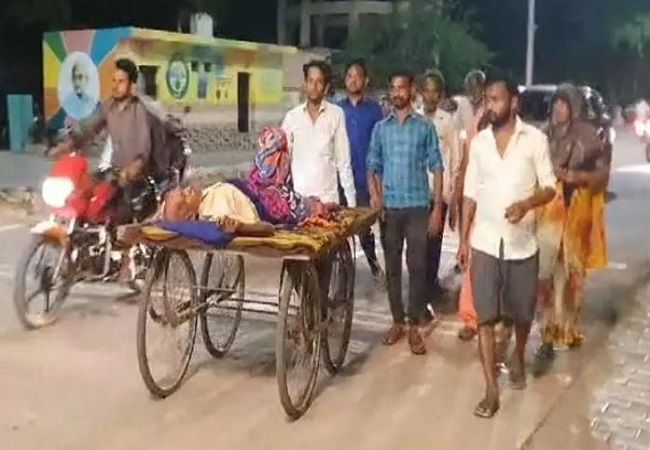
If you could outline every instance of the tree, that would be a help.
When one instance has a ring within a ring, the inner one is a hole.
[[[450,86],[461,86],[464,75],[470,70],[487,65],[493,55],[487,46],[473,36],[466,18],[453,18],[451,8],[438,0],[412,0],[407,8],[395,8],[392,14],[379,17],[374,25],[355,31],[349,38],[344,51],[334,55],[334,64],[357,57],[362,57],[367,63],[377,85],[383,85],[392,70],[396,67],[406,68],[416,73],[422,73],[427,69],[437,67],[444,72]]]

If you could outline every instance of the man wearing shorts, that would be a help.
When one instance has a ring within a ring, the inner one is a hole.
[[[536,289],[538,274],[538,249],[535,237],[535,210],[553,199],[556,179],[552,168],[546,136],[534,127],[523,122],[516,115],[518,104],[518,85],[505,77],[493,76],[486,83],[486,111],[490,124],[472,140],[465,180],[459,262],[462,268],[467,269],[470,245],[472,253],[470,275],[479,326],[479,348],[486,385],[486,395],[474,411],[478,417],[491,418],[499,410],[499,396],[495,366],[495,324],[501,321],[515,326],[516,349],[509,363],[510,387],[521,389],[525,387],[525,372],[524,355],[531,324],[534,318]],[[470,238],[470,225],[473,221]]]

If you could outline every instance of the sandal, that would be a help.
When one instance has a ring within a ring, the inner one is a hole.
[[[459,331],[458,336],[459,339],[465,342],[468,342],[472,340],[477,335],[477,331],[469,327],[465,326]]]
[[[414,355],[422,355],[426,354],[426,345],[424,340],[417,326],[410,326],[408,333],[408,340],[411,351]]]
[[[487,398],[485,398],[478,404],[474,411],[474,415],[480,418],[487,419],[493,418],[499,410],[500,405],[498,400],[492,403],[489,402]]]
[[[386,334],[382,341],[383,345],[388,346],[394,345],[402,339],[406,335],[405,329],[405,325],[401,324],[393,324]]]

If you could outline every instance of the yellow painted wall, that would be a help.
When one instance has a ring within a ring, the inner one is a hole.
[[[231,48],[191,43],[163,41],[145,36],[136,36],[124,41],[116,50],[115,57],[127,56],[136,60],[139,65],[157,66],[156,82],[158,90],[157,97],[160,103],[226,106],[233,106],[237,104],[237,76],[240,71],[250,73],[250,105],[281,105],[283,97],[283,83],[284,71],[282,54],[260,50]],[[203,95],[199,95],[200,84],[202,84]],[[180,89],[170,88],[170,84],[175,85]],[[170,66],[176,75],[170,75]]]

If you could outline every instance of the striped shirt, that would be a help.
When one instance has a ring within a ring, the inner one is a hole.
[[[443,166],[438,137],[434,126],[429,120],[412,110],[401,125],[393,112],[377,124],[373,131],[367,159],[367,168],[369,172],[382,176],[384,199],[384,206],[390,209],[399,209],[419,207],[429,207],[431,199],[428,176],[428,172],[443,172]]]

